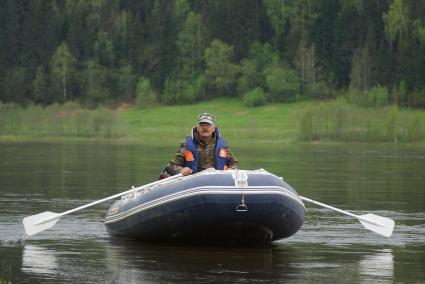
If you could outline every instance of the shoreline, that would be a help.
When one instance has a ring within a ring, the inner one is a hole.
[[[179,139],[175,140],[170,139],[170,142],[166,142],[158,140],[142,141],[140,139],[132,138],[95,138],[73,137],[19,137],[15,136],[13,137],[0,135],[0,144],[71,144],[104,144],[108,145],[141,146],[145,145],[149,146],[164,147],[177,147],[182,140],[183,136]],[[339,141],[328,140],[314,141],[310,142],[304,141],[267,141],[263,140],[253,141],[248,142],[231,142],[229,144],[232,149],[236,147],[248,148],[253,146],[258,147],[270,145],[295,146],[339,146],[362,145],[393,147],[404,147],[425,148],[425,142],[414,142],[416,143],[406,142],[397,143],[389,142]]]
[[[274,104],[253,108],[245,107],[238,98],[222,98],[190,105],[166,106],[157,106],[153,108],[141,109],[133,106],[123,109],[109,109],[102,107],[92,110],[76,107],[76,103],[44,107],[36,106],[8,108],[5,104],[0,110],[0,142],[5,143],[34,142],[85,142],[89,141],[123,144],[175,144],[181,142],[195,124],[196,114],[203,112],[211,112],[216,116],[218,125],[222,134],[230,145],[271,144],[338,144],[361,143],[399,145],[406,144],[414,144],[425,145],[425,110],[399,109],[393,106],[369,108],[363,108],[351,105],[339,99],[325,102],[307,101]]]

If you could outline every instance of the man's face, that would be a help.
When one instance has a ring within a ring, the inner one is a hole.
[[[215,129],[215,126],[211,124],[204,122],[200,122],[197,127],[197,130],[200,136],[200,138],[205,139],[205,138],[207,139],[211,137]]]

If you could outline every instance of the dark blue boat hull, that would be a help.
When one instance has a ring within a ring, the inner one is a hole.
[[[114,236],[133,238],[150,241],[174,241],[196,243],[226,243],[230,244],[265,243],[288,237],[296,233],[303,223],[304,219],[305,209],[296,192],[286,183],[281,179],[273,175],[255,171],[246,171],[247,184],[238,184],[234,176],[230,172],[225,174],[214,171],[207,174],[185,178],[127,197],[113,204],[108,213],[105,224],[108,232]]]

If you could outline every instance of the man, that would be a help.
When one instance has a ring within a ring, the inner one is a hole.
[[[218,170],[236,169],[239,167],[239,163],[233,155],[230,149],[220,135],[218,128],[216,126],[216,121],[213,115],[209,113],[203,113],[198,116],[198,125],[192,129],[192,135],[186,137],[185,143],[182,143],[175,156],[161,174],[160,178],[165,178],[176,174],[181,173],[185,176],[199,172],[209,168],[214,168]]]

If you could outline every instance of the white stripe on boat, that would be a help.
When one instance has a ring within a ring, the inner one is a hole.
[[[301,205],[305,210],[305,207],[301,199],[293,192],[285,188],[277,186],[273,186],[249,187],[241,188],[225,186],[203,186],[181,191],[158,198],[144,203],[123,212],[105,217],[105,224],[117,222],[130,216],[152,208],[178,200],[194,196],[202,195],[221,194],[239,195],[244,194],[245,196],[250,195],[268,194],[269,195],[280,195],[291,198]]]

